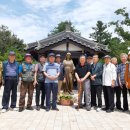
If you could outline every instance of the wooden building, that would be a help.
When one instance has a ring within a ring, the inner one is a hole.
[[[54,52],[55,54],[60,53],[62,56],[63,59],[68,51],[69,52],[73,55],[72,56],[74,63],[77,63],[78,59],[81,54],[91,55],[95,54],[99,54],[100,57],[103,57],[104,55],[109,53],[111,51],[108,48],[108,46],[98,43],[95,42],[87,39],[83,37],[79,34],[71,31],[70,30],[69,28],[66,28],[66,30],[57,34],[49,36],[46,38],[42,40],[27,44],[26,48],[25,49],[28,53],[32,54],[33,57],[37,60],[39,55],[41,54],[45,54],[46,55],[51,52]]]

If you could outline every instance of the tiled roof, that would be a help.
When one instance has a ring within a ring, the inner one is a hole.
[[[97,51],[103,50],[109,52],[110,50],[109,51],[108,46],[95,42],[91,40],[86,39],[75,33],[70,31],[65,31],[61,32],[57,34],[50,36],[42,40],[35,42],[27,44],[27,47],[25,49],[27,50],[33,48],[37,49],[35,50],[40,50],[42,48],[46,48],[44,47],[51,46],[53,44],[57,43],[66,39],[69,39],[82,45],[89,48],[94,50]]]

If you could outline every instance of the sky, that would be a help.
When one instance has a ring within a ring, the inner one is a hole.
[[[0,26],[1,24],[7,26],[8,26],[11,31],[16,34],[19,38],[24,40],[25,43],[29,43],[37,41],[46,38],[49,32],[61,22],[66,20],[71,21],[76,28],[76,29],[80,30],[82,36],[89,39],[89,35],[92,31],[92,27],[94,27],[95,26],[97,21],[100,20],[106,23],[110,21],[114,20],[118,18],[114,13],[114,11],[120,8],[127,7],[127,12],[130,12],[130,0],[0,0]]]

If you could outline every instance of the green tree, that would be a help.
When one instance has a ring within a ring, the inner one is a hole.
[[[95,41],[102,44],[107,45],[110,43],[111,37],[111,33],[109,33],[107,29],[107,25],[105,24],[101,21],[97,21],[96,26],[97,27],[93,27],[91,28],[95,31],[94,32],[90,34],[90,38],[94,39],[94,41]]]
[[[103,44],[108,44],[111,51],[110,55],[112,56],[116,56],[119,59],[121,53],[128,53],[128,49],[127,49],[130,45],[130,21],[129,14],[130,13],[126,12],[126,8],[121,8],[123,9],[119,9],[115,11],[115,13],[118,17],[118,15],[122,16],[122,19],[120,16],[118,20],[110,22],[105,25],[102,21],[97,21],[96,27],[92,28],[95,31],[89,36],[92,38],[96,41]],[[117,36],[116,37],[108,31],[110,26],[111,27],[114,29],[114,32]]]
[[[112,38],[110,42],[109,47],[111,50],[111,54],[110,52],[111,56],[119,58],[118,59],[119,61],[120,58],[120,54],[123,53],[128,53],[128,49],[126,49],[130,46],[130,42],[129,41],[127,42],[120,42],[120,39],[115,37],[116,38]]]
[[[117,57],[119,58],[119,55],[122,53],[128,53],[128,49],[126,48],[130,47],[130,30],[129,32],[130,28],[130,19],[129,14],[130,13],[126,12],[126,8],[120,8],[122,9],[118,9],[114,12],[118,17],[118,15],[121,16],[120,18],[115,21],[110,22],[109,25],[109,26],[113,26],[114,27],[114,31],[117,35],[118,39],[120,39],[120,41],[112,40],[110,46],[111,51],[112,49],[111,53]]]
[[[66,26],[69,26],[71,31],[74,32],[76,32],[80,33],[79,30],[76,29],[75,26],[73,26],[72,22],[68,21],[64,21],[60,22],[50,33],[50,34],[47,35],[53,35],[66,30]]]
[[[119,15],[124,19],[120,20],[121,19],[114,21],[113,21],[109,23],[111,25],[109,26],[114,25],[115,26],[115,30],[114,28],[115,34],[116,32],[118,36],[121,37],[122,40],[126,41],[130,41],[130,30],[129,32],[130,28],[130,19],[129,14],[130,13],[126,12],[126,8],[121,8],[123,9],[119,9],[115,11],[116,16],[117,15]]]
[[[9,51],[12,50],[16,52],[18,62],[19,61],[21,61],[23,57],[25,45],[23,42],[23,40],[21,40],[18,38],[17,37],[17,36],[12,33],[11,32],[8,28],[9,27],[7,27],[3,25],[1,25],[0,28],[0,60],[2,60],[2,61],[7,59]]]

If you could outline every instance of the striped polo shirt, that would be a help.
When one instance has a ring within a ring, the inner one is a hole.
[[[46,62],[43,68],[43,71],[47,73],[47,74],[51,76],[56,76],[59,72],[60,74],[60,65],[54,62],[54,63],[47,62],[47,64]],[[45,79],[45,83],[58,83],[58,78],[55,80],[51,80],[46,77]]]

